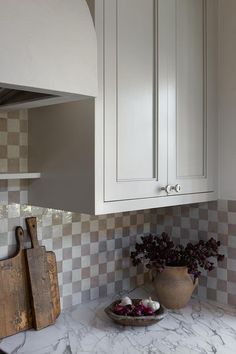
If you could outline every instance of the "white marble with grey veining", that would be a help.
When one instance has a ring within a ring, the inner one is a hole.
[[[5,339],[0,342],[0,348],[7,353],[30,354],[144,354],[170,354],[174,353],[183,354],[206,354],[210,353],[229,354],[236,353],[236,309],[214,303],[193,298],[186,308],[176,311],[169,311],[165,319],[151,327],[124,327],[116,325],[105,315],[104,308],[114,299],[110,298],[101,299],[77,306],[69,310],[65,310],[54,325],[38,332],[31,330]],[[131,296],[145,298],[149,293],[144,287],[135,290]]]

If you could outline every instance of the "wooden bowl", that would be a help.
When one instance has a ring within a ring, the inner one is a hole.
[[[120,325],[127,326],[147,326],[152,325],[160,321],[164,318],[166,314],[166,310],[160,305],[160,308],[153,315],[149,316],[141,316],[137,317],[131,316],[124,316],[118,315],[114,313],[114,309],[115,305],[120,303],[121,300],[116,300],[118,301],[115,301],[111,304],[104,310],[105,312],[108,316],[110,318],[116,323]],[[143,299],[132,299],[133,304],[138,303]]]

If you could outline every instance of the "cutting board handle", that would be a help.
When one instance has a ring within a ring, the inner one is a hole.
[[[20,251],[24,249],[24,231],[22,227],[21,226],[17,226],[15,231],[16,239],[18,247],[19,252]]]
[[[38,248],[39,246],[39,244],[37,236],[37,221],[36,217],[29,217],[25,219],[28,233],[30,237],[32,244],[33,248]]]

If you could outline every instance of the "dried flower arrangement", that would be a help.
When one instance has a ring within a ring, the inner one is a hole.
[[[150,234],[151,235],[141,237],[141,243],[136,243],[134,252],[131,252],[131,257],[133,265],[136,266],[142,262],[149,270],[155,268],[159,273],[167,266],[172,266],[176,267],[183,266],[187,266],[189,274],[193,275],[194,280],[199,277],[201,273],[200,268],[210,271],[214,269],[213,257],[218,261],[222,261],[224,259],[224,255],[220,254],[218,250],[220,245],[220,241],[216,241],[213,237],[207,241],[200,240],[195,244],[189,243],[185,246],[181,245],[176,246],[170,238],[167,233],[163,233],[159,236]]]

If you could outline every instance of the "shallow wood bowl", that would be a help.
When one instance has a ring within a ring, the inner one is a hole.
[[[115,301],[107,307],[106,307],[104,311],[108,316],[110,318],[116,323],[120,325],[127,326],[147,326],[152,325],[160,321],[164,318],[166,314],[166,310],[160,304],[160,308],[153,314],[155,315],[147,316],[141,316],[137,317],[131,316],[124,316],[118,315],[114,313],[114,308],[116,304],[120,303],[121,300],[116,300],[118,301]],[[143,299],[132,299],[133,304],[138,303]]]

